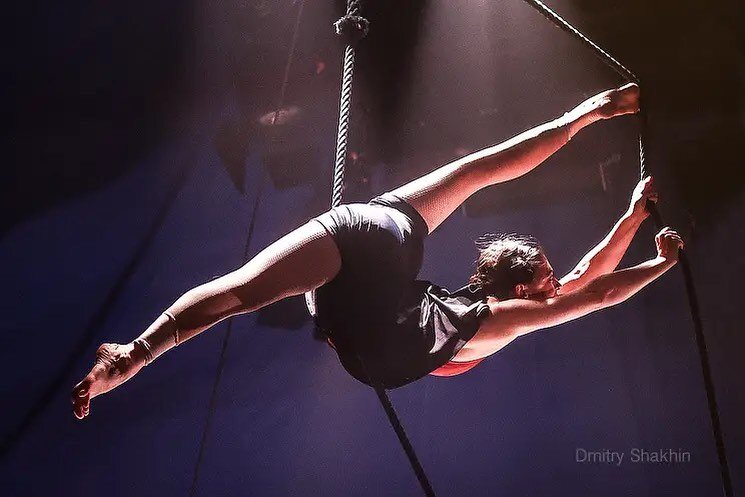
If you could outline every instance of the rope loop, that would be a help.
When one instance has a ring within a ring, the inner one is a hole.
[[[346,45],[354,47],[359,43],[359,41],[366,37],[369,31],[369,21],[364,17],[357,15],[347,14],[334,23],[335,32]]]

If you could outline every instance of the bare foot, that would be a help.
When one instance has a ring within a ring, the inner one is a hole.
[[[99,347],[96,353],[96,360],[89,374],[73,388],[71,399],[73,406],[73,413],[79,420],[90,414],[90,403],[91,399],[113,389],[133,377],[144,365],[144,360],[132,343],[124,345],[116,344],[104,344]]]

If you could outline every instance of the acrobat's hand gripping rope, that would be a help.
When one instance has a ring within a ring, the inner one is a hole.
[[[725,447],[720,424],[713,380],[711,373],[699,305],[693,280],[692,271],[684,250],[680,250],[679,260],[684,279],[690,311],[693,322],[696,342],[698,349],[712,427],[712,431],[716,444],[721,476],[723,493],[724,497],[732,497],[733,491]],[[609,67],[625,78],[635,83],[640,84],[638,77],[631,71],[553,11],[539,0],[524,0],[557,26],[577,39],[590,49]],[[640,175],[643,179],[648,174],[646,160],[644,142],[646,135],[646,116],[642,107],[640,114],[639,148],[640,154]],[[658,228],[665,226],[662,218],[654,203],[647,201],[647,208]]]
[[[362,4],[362,0],[348,0],[346,14],[334,24],[337,33],[345,43],[345,49],[343,63],[343,75],[341,88],[339,121],[338,128],[331,204],[332,208],[341,205],[343,193],[344,171],[346,161],[351,101],[352,85],[356,44],[367,35],[369,23],[360,13]],[[362,351],[357,351],[357,356],[369,381],[372,385],[404,450],[422,488],[427,497],[435,497],[434,491],[396,413],[384,387],[377,379],[371,377],[367,371],[362,356]],[[315,300],[313,292],[307,292],[306,301],[310,315],[316,317]]]

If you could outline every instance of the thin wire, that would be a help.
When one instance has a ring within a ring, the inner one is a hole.
[[[223,341],[216,374],[210,398],[207,417],[200,442],[189,494],[192,497],[196,495],[207,439],[212,425],[217,404],[218,393],[227,354],[228,347],[233,329],[234,318],[229,318],[227,328]],[[295,54],[302,15],[305,0],[300,0],[289,51],[277,104],[272,122],[274,126],[284,104],[287,88],[289,83],[290,71]],[[247,261],[255,227],[259,205],[264,192],[265,176],[262,172],[259,180],[255,196],[251,219],[249,223],[243,254],[243,260]],[[271,138],[269,144],[271,147]]]
[[[285,66],[282,85],[281,84],[280,93],[274,115],[272,119],[272,125],[274,125],[283,107],[289,80],[290,71],[296,48],[301,20],[303,12],[305,0],[300,0],[292,37],[289,55]]]
[[[189,494],[192,497],[196,495],[207,438],[211,428],[217,404],[218,393],[227,354],[227,351],[233,329],[234,318],[228,319],[227,329],[222,344],[217,370],[211,393],[207,417],[201,438],[196,462]],[[243,260],[247,260],[250,246],[252,240],[260,202],[263,195],[265,181],[263,172],[258,184],[254,202],[252,214],[244,247]]]

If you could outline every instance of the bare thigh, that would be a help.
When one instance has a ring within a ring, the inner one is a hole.
[[[341,269],[341,258],[334,239],[317,221],[309,221],[268,246],[241,267],[221,277],[198,286],[185,293],[169,307],[169,311],[178,318],[178,326],[186,332],[181,337],[187,339],[228,317],[254,311],[287,297],[298,295],[316,288],[333,279]]]
[[[473,165],[464,160],[457,160],[439,168],[390,192],[404,200],[417,210],[427,224],[430,234],[466,200],[477,191],[490,184],[484,174],[479,172]]]
[[[534,169],[552,154],[568,142],[568,127],[564,125],[562,120],[556,120],[534,128],[518,135],[500,144],[488,147],[445,165],[391,192],[405,200],[419,212],[425,220],[431,232],[468,198],[477,191],[487,186],[517,178]]]
[[[250,312],[287,297],[299,295],[317,288],[334,278],[341,268],[341,258],[337,246],[332,237],[321,224],[315,221],[311,221],[294,230],[270,245],[260,252],[242,267],[216,281],[231,287],[231,291],[241,302],[242,312]]]

